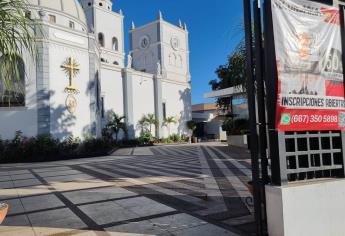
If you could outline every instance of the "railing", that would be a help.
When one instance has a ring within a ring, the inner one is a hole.
[[[278,132],[279,146],[279,153],[281,161],[280,174],[281,184],[314,179],[329,178],[335,178],[344,177],[344,170],[345,156],[343,152],[345,142],[344,133],[337,131],[321,131],[317,132]]]

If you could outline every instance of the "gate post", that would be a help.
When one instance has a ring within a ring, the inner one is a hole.
[[[258,150],[258,139],[256,123],[256,100],[254,83],[253,66],[253,55],[252,44],[253,40],[252,33],[252,20],[251,7],[250,0],[244,0],[244,15],[245,31],[246,53],[246,63],[247,85],[247,90],[248,104],[250,124],[250,147],[252,168],[252,172],[254,196],[254,206],[256,225],[256,232],[258,236],[264,235],[264,229],[262,217],[263,217],[262,210],[262,187],[260,179],[260,172]]]

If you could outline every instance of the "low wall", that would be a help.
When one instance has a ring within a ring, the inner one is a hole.
[[[319,180],[318,182],[298,183],[292,185],[282,186],[266,186],[267,220],[268,218],[268,232],[270,236],[345,236],[345,180]]]
[[[241,147],[248,148],[247,141],[247,135],[229,135],[231,136],[227,136],[227,141],[228,145],[232,146],[236,146]]]

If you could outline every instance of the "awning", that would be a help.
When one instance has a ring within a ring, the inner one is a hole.
[[[218,98],[231,97],[237,95],[243,94],[244,93],[243,89],[239,86],[237,87],[232,87],[224,89],[214,91],[204,94],[204,98]]]

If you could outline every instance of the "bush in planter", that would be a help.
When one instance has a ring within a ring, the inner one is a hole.
[[[172,139],[168,138],[164,138],[163,140],[162,138],[162,143],[169,144],[173,143],[174,141]]]
[[[76,151],[81,144],[82,143],[79,137],[75,138],[74,139],[73,135],[62,141],[59,145],[59,149],[60,153],[64,156],[74,156],[76,155]]]
[[[52,156],[56,155],[56,153],[59,153],[59,141],[58,139],[54,139],[50,134],[45,134],[41,135],[38,135],[36,139],[36,142],[35,149],[36,147],[35,154],[43,158],[48,158]]]
[[[87,155],[85,156],[96,155],[103,155],[107,154],[107,152],[111,150],[114,146],[113,142],[109,141],[110,140],[102,139],[91,138],[82,142],[78,149],[78,154]]]
[[[249,120],[247,119],[242,118],[240,119],[235,119],[234,122],[234,128],[240,129],[241,130],[250,128],[249,127]]]
[[[190,137],[187,135],[182,135],[181,137],[181,141],[185,142],[189,142],[190,141]]]
[[[234,125],[233,118],[230,118],[230,117],[224,120],[226,121],[223,122],[222,129],[224,131],[226,131],[227,135],[231,135],[230,134],[233,129]]]
[[[31,161],[37,161],[48,160],[55,156],[59,155],[60,152],[59,147],[59,141],[53,138],[49,135],[38,135],[40,136],[30,138],[24,137],[20,131],[17,131],[14,139],[10,140],[2,141],[2,152],[0,157],[0,161],[5,162]]]
[[[172,134],[169,138],[171,141],[176,143],[181,141],[181,137],[177,134]]]
[[[197,123],[195,121],[191,120],[189,121],[187,121],[186,125],[187,123],[187,128],[190,130],[194,133],[194,131],[195,131],[197,127]]]
[[[11,140],[0,141],[0,162],[4,163],[19,162],[49,161],[70,158],[76,158],[94,156],[105,155],[114,147],[114,143],[108,140],[102,139],[89,138],[82,142],[79,138],[75,138],[72,136],[61,142],[50,135],[40,135],[36,137],[28,138],[22,136],[21,132],[16,132],[15,138]]]
[[[154,139],[151,133],[152,132],[144,132],[139,138],[138,140],[140,145],[146,145],[150,144],[151,145],[153,143]]]
[[[188,122],[186,123],[187,127],[191,132],[191,140],[192,138],[191,142],[193,140],[193,136],[195,140],[197,138],[195,137],[194,136],[195,131],[197,128],[197,123],[195,121],[191,120],[190,121],[186,121]],[[194,141],[192,142],[196,142],[198,141]]]
[[[228,136],[231,135],[240,135],[247,134],[243,132],[245,132],[247,131],[249,127],[249,123],[248,119],[239,119],[227,118],[223,123],[222,127],[223,131],[226,131]]]

